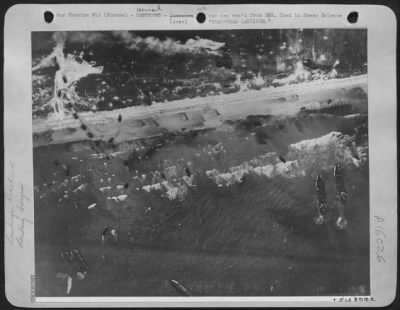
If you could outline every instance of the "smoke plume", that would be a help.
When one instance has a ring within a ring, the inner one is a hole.
[[[210,40],[197,37],[194,39],[190,38],[184,43],[181,42],[172,38],[167,38],[162,40],[153,36],[144,37],[138,36],[128,31],[114,31],[113,35],[124,43],[129,50],[138,50],[143,49],[167,55],[182,54],[203,54],[220,55],[220,48],[226,44]]]
[[[54,33],[53,38],[57,43],[63,46],[66,40],[69,42],[87,45],[91,45],[97,43],[109,44],[116,40],[118,42],[122,43],[128,50],[143,50],[150,51],[165,55],[186,54],[195,54],[220,55],[221,51],[219,50],[226,44],[208,39],[198,37],[190,38],[184,42],[171,38],[162,39],[152,36],[143,37],[129,31],[98,32],[95,31],[91,32],[58,32]]]
[[[88,45],[92,45],[96,43],[107,43],[107,36],[105,32],[98,32],[94,31],[92,32],[88,32],[84,31],[86,32],[69,32],[68,35],[68,41],[72,43],[78,43]]]

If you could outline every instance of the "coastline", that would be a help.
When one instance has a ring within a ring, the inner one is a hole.
[[[342,79],[320,80],[303,83],[286,85],[275,88],[266,88],[259,90],[244,91],[237,93],[157,103],[150,106],[142,106],[130,107],[108,111],[78,113],[94,133],[97,139],[108,139],[116,131],[118,115],[122,115],[122,121],[118,135],[115,139],[115,144],[161,134],[166,131],[187,130],[195,130],[219,127],[225,120],[236,120],[247,116],[260,114],[289,116],[294,115],[302,109],[315,109],[347,103],[346,94],[355,87],[367,91],[367,74]],[[79,128],[81,123],[70,115],[66,115],[65,119],[61,121],[49,118],[45,120],[41,119],[33,120],[34,147],[38,147],[43,145],[82,141],[87,139],[86,133]],[[332,102],[331,98],[341,98]]]

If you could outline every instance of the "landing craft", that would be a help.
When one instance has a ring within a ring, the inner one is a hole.
[[[318,175],[315,182],[315,186],[317,202],[317,215],[314,219],[314,223],[319,225],[321,224],[326,220],[325,217],[327,214],[327,204],[325,187],[325,183],[321,175]]]
[[[348,222],[346,218],[345,217],[344,209],[347,199],[347,193],[344,182],[343,174],[341,166],[337,163],[335,166],[334,170],[334,174],[336,186],[336,193],[339,204],[337,205],[339,213],[339,216],[336,222],[336,225],[337,229],[341,230],[347,227]]]
[[[343,175],[341,166],[337,163],[335,166],[334,170],[334,174],[336,186],[336,192],[337,196],[341,203],[345,203],[347,199],[347,192],[345,187]]]
[[[172,279],[168,281],[170,282],[169,283],[180,295],[185,296],[192,296],[192,293],[186,288],[181,284],[177,281]]]

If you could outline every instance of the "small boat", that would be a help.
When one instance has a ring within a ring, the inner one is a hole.
[[[177,281],[172,279],[168,281],[170,282],[169,283],[180,295],[185,296],[192,296],[192,293],[180,283]]]
[[[341,230],[347,227],[348,223],[347,219],[345,217],[344,209],[347,199],[348,194],[347,193],[344,182],[343,174],[341,166],[337,163],[334,168],[334,174],[336,186],[336,196],[340,203],[338,205],[339,216],[335,224],[337,229]]]

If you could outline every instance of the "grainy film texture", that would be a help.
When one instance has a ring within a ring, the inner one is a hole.
[[[32,115],[33,119],[36,295],[41,296],[306,296],[368,295],[370,291],[369,260],[369,180],[368,157],[367,29],[277,29],[273,30],[49,32],[32,32]]]

